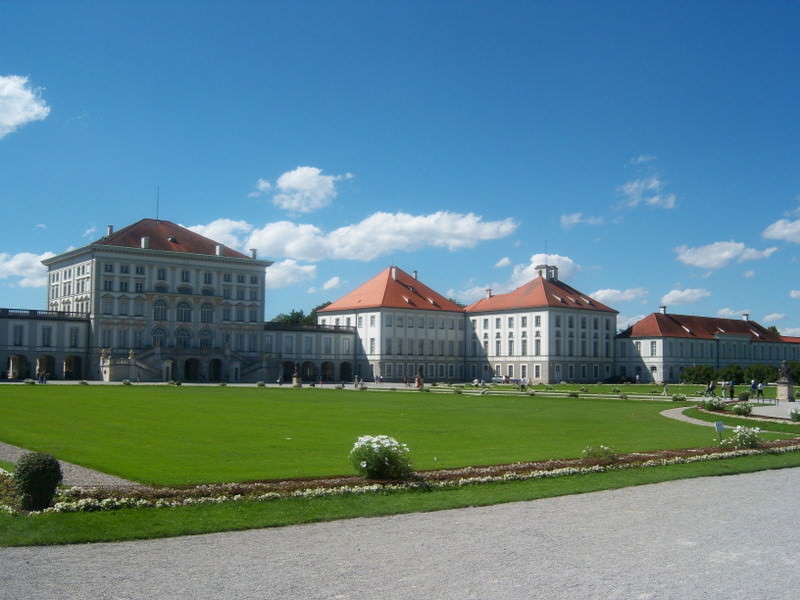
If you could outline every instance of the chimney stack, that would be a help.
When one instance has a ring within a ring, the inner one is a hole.
[[[662,305],[659,307],[661,314],[665,314],[667,313],[667,309],[666,305]]]
[[[223,256],[224,252],[224,245],[222,244],[217,244],[215,248],[215,255],[218,256]]]
[[[250,250],[252,259],[256,259],[257,257],[257,249],[255,248],[251,248]]]
[[[142,236],[141,239],[141,245],[140,243],[141,248],[146,249],[150,247],[150,240],[149,236]]]
[[[397,280],[397,268],[394,266],[392,266],[391,269],[391,276],[392,280]]]
[[[416,270],[414,270],[412,274],[414,279],[417,280],[418,278],[418,271]]]
[[[492,290],[491,288],[487,288],[486,290],[487,296],[485,297],[489,298],[492,298],[493,296]]]
[[[107,225],[107,231],[106,235],[107,237],[112,235],[114,231],[114,229],[113,225]]]

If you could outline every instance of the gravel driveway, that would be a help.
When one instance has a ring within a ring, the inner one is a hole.
[[[137,542],[37,548],[0,548],[0,599],[38,599],[334,599],[427,600],[670,599],[783,600],[797,597],[800,586],[800,541],[795,520],[800,494],[800,468],[690,480],[496,506]]]

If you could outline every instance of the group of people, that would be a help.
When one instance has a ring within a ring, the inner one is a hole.
[[[750,398],[763,399],[763,383],[751,379],[750,388]],[[722,383],[722,398],[735,399],[735,385],[733,381],[726,381]],[[707,385],[703,397],[716,397],[715,391],[717,383],[715,380],[710,380]]]

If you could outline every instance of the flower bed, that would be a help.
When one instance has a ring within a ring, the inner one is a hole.
[[[368,480],[355,476],[231,483],[159,488],[136,486],[108,488],[96,487],[73,487],[59,492],[53,506],[41,512],[103,511],[124,508],[172,507],[206,503],[217,503],[241,501],[265,501],[296,497],[311,497],[356,494],[382,493],[406,490],[446,488],[487,483],[528,480],[633,468],[642,468],[722,459],[751,455],[800,451],[800,439],[766,442],[759,448],[738,450],[715,447],[616,455],[614,461],[597,458],[569,459],[469,467],[418,472],[416,480],[380,482]],[[0,511],[23,514],[8,506],[0,505]]]

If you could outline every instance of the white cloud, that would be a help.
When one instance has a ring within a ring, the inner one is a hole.
[[[266,282],[268,289],[276,289],[286,287],[312,279],[316,276],[317,269],[315,265],[303,265],[292,259],[286,259],[275,263],[267,269]]]
[[[334,276],[329,279],[323,284],[322,289],[326,291],[339,288],[342,284],[342,279],[338,276]]]
[[[768,323],[775,322],[779,321],[784,319],[786,315],[783,313],[771,313],[763,316],[763,321]]]
[[[673,290],[662,297],[660,303],[661,305],[668,306],[694,303],[711,296],[711,292],[701,288],[697,288],[693,289]]]
[[[236,221],[230,219],[222,218],[214,221],[206,225],[198,225],[186,227],[190,230],[229,247],[242,249],[243,245],[242,243],[244,235],[249,234],[253,229],[252,225],[242,220]]]
[[[267,192],[272,189],[270,182],[264,179],[258,178],[256,185],[256,189],[248,194],[248,197],[257,197],[261,196]]]
[[[25,252],[14,255],[10,255],[6,253],[0,253],[0,279],[13,278],[19,278],[18,285],[21,287],[44,287],[47,283],[47,270],[41,263],[41,261],[56,255],[51,252],[46,252],[40,255]]]
[[[97,231],[97,227],[96,226],[92,226],[83,232],[82,237],[86,238],[93,237],[94,235]]]
[[[343,179],[349,179],[354,176],[349,173],[342,175],[323,175],[320,168],[305,166],[300,166],[295,169],[282,174],[276,181],[277,192],[273,198],[273,204],[285,210],[300,213],[306,213],[316,211],[328,205],[337,194],[335,183]],[[259,185],[270,184],[263,180],[259,180]]]
[[[636,179],[628,182],[619,187],[617,191],[621,192],[624,198],[624,205],[628,207],[635,207],[641,204],[667,209],[674,209],[677,203],[677,197],[673,194],[663,194],[663,184],[659,178],[655,176],[650,176],[645,178]]]
[[[741,262],[751,260],[758,260],[770,257],[778,248],[772,247],[762,250],[753,249],[740,242],[728,241],[726,242],[716,242],[703,246],[693,248],[683,245],[673,249],[677,254],[677,259],[684,264],[701,268],[712,269],[722,268],[733,261]]]
[[[628,302],[640,299],[646,296],[648,292],[645,288],[629,288],[624,290],[612,289],[600,289],[588,295],[593,298],[607,305],[612,305],[617,303]]]
[[[42,89],[29,87],[27,77],[11,75],[7,76],[0,76],[0,140],[20,127],[30,122],[44,119],[50,114],[50,109],[40,95]]]
[[[791,221],[787,219],[781,219],[769,225],[762,233],[762,236],[767,239],[772,239],[781,240],[794,243],[800,243],[800,220]]]
[[[746,279],[751,279],[755,277],[756,275],[756,271],[751,269],[747,270],[742,273],[742,277]]]
[[[512,263],[509,257],[504,257],[499,260],[494,265],[496,268],[500,268],[508,266]]]
[[[247,247],[258,248],[260,255],[267,257],[290,257],[298,260],[317,261],[330,257],[326,235],[323,231],[314,225],[306,224],[298,224],[288,221],[278,221],[280,222],[269,223],[262,228],[254,230],[248,240]]]
[[[629,164],[634,165],[639,165],[649,163],[655,160],[656,158],[654,155],[645,154],[632,158],[629,160]]]
[[[574,276],[581,268],[571,258],[559,255],[538,253],[531,256],[529,264],[515,266],[511,278],[512,289],[530,281],[539,275],[538,265],[546,265],[555,266],[559,268],[558,276],[559,280],[567,280]]]
[[[621,331],[626,329],[647,316],[643,314],[632,316],[625,316],[620,314],[617,318],[617,329]]]
[[[601,225],[605,221],[600,217],[586,217],[580,212],[567,214],[560,216],[560,223],[563,228],[568,229],[580,224],[593,225]]]
[[[800,337],[800,328],[786,328],[780,331],[781,335],[795,337]]]
[[[724,318],[737,318],[741,317],[745,314],[750,314],[753,312],[749,309],[736,310],[729,308],[722,308],[717,311],[717,316]]]
[[[800,299],[800,290],[791,290],[789,293],[790,298],[795,299]]]

